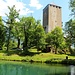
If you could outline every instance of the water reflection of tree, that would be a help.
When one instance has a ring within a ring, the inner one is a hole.
[[[70,67],[71,71],[71,75],[75,75],[75,69],[74,71],[75,67],[73,66]]]

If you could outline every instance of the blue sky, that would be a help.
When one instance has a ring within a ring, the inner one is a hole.
[[[5,17],[5,13],[9,13],[8,12],[7,6],[11,6],[10,7],[14,5],[15,5],[17,10],[20,9],[20,15],[24,16],[28,16],[33,15],[34,18],[38,20],[39,19],[42,21],[43,9],[47,4],[53,3],[62,7],[62,20],[63,24],[68,21],[71,17],[68,15],[70,15],[69,4],[69,0],[0,0],[0,16]],[[41,22],[41,23],[42,23],[42,22]]]

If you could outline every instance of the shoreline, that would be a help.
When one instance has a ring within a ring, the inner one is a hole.
[[[23,62],[36,63],[40,63],[51,64],[55,64],[68,65],[75,65],[75,59],[64,59],[60,61],[56,59],[57,60],[50,61],[52,60],[44,61],[40,61],[28,60],[30,61],[26,60],[16,60],[12,59],[14,60],[6,59],[2,59],[0,58],[1,61],[13,61],[17,62],[15,61],[19,62]]]
[[[9,56],[7,52],[3,51],[1,51],[0,54],[0,60],[9,61],[15,61],[22,62],[26,62],[35,63],[33,62],[37,63],[41,63],[52,64],[60,64],[71,65],[75,65],[75,56],[72,56],[68,54],[69,55],[65,54],[55,54],[48,52],[50,53],[42,53],[32,52],[32,54],[22,56],[18,54],[20,53],[17,54],[17,52],[11,51],[9,52]]]

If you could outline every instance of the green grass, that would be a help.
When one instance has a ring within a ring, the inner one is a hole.
[[[42,52],[35,50],[37,49],[33,49],[29,50],[30,52],[30,54],[25,56],[22,56],[18,55],[22,52],[20,51],[16,51],[10,50],[9,52],[9,56],[8,56],[6,51],[0,51],[0,60],[4,60],[13,61],[28,61],[26,62],[30,61],[41,62],[51,61],[53,62],[57,61],[55,62],[60,62],[65,59],[66,59],[66,57],[67,55],[69,59],[75,59],[75,56],[71,56],[64,54],[59,54],[45,53],[40,53]]]

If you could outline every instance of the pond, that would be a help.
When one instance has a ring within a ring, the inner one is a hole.
[[[72,66],[57,65],[55,65],[51,64],[53,65],[49,64],[45,64],[33,63],[19,62],[14,62],[4,61],[0,61],[0,75],[75,75],[75,66],[70,65]]]

